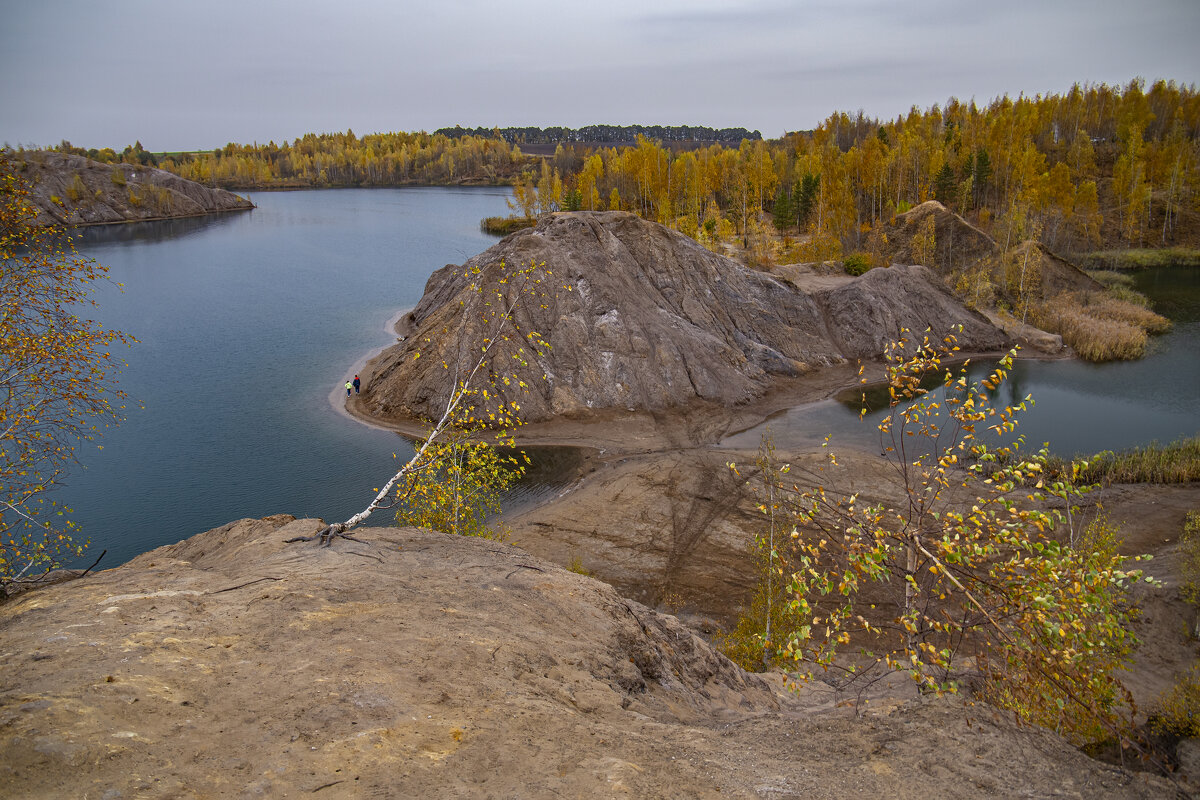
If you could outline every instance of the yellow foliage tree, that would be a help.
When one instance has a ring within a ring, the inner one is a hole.
[[[793,627],[772,637],[780,656],[794,660],[802,675],[814,668],[829,673],[823,680],[846,689],[872,682],[889,671],[907,672],[923,692],[956,692],[965,676],[979,678],[987,699],[1081,743],[1111,736],[1132,744],[1132,700],[1117,677],[1135,643],[1124,587],[1143,578],[1116,550],[1114,534],[1102,524],[1081,532],[1070,509],[1079,490],[1070,482],[1047,476],[1045,450],[1026,456],[1009,440],[1030,397],[1015,406],[993,407],[991,400],[1012,366],[1012,352],[978,382],[945,364],[955,349],[953,337],[939,342],[903,338],[887,352],[887,403],[890,409],[879,425],[880,447],[893,469],[903,499],[896,504],[879,503],[826,486],[829,474],[795,468],[773,496],[792,516],[794,549],[789,590]],[[848,662],[840,651],[857,639],[864,649]],[[1043,510],[1050,496],[1066,507],[1067,512]],[[929,377],[941,378],[938,393],[925,391]]]
[[[365,509],[344,522],[333,523],[312,537],[300,537],[288,541],[318,541],[327,545],[367,519],[376,509],[398,507],[397,520],[404,524],[418,525],[449,533],[494,537],[497,533],[488,527],[488,517],[499,510],[499,495],[522,475],[527,461],[523,454],[507,455],[495,449],[514,445],[512,430],[521,424],[519,403],[503,398],[529,390],[523,381],[496,368],[494,356],[504,352],[514,365],[528,367],[528,359],[542,355],[550,345],[539,332],[520,328],[514,316],[521,303],[547,303],[546,282],[553,273],[537,262],[514,268],[502,262],[484,267],[473,265],[464,276],[474,297],[459,302],[463,317],[476,316],[483,326],[482,341],[469,350],[478,354],[468,363],[442,363],[443,369],[455,371],[445,409],[408,460],[377,493]],[[419,349],[413,359],[423,356]]]
[[[89,295],[95,282],[106,279],[107,268],[79,255],[62,229],[35,226],[37,213],[28,200],[29,189],[16,172],[8,154],[0,155],[0,388],[0,587],[29,579],[81,555],[86,543],[77,541],[78,531],[65,510],[49,496],[76,459],[76,448],[122,418],[124,393],[115,387],[115,376],[121,364],[112,351],[115,344],[131,344],[134,338],[75,315],[79,308],[94,302]]]

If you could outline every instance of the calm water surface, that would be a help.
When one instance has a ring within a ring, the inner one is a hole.
[[[496,241],[478,230],[480,218],[505,213],[506,189],[407,188],[258,194],[256,211],[169,222],[86,229],[78,249],[106,264],[125,289],[101,288],[97,319],[142,340],[130,350],[120,384],[143,408],[130,408],[127,421],[80,454],[86,469],[76,469],[61,496],[92,541],[91,558],[107,547],[105,566],[239,518],[284,513],[339,521],[361,509],[394,468],[393,453],[405,460],[412,449],[401,437],[357,423],[340,411],[344,383],[358,364],[395,340],[387,322],[419,300],[430,272],[448,263],[459,264]],[[1055,451],[1066,454],[1169,440],[1198,432],[1200,390],[1200,271],[1166,270],[1140,277],[1162,311],[1177,320],[1173,332],[1156,340],[1151,355],[1143,361],[1102,366],[1071,362],[1020,362],[1008,390],[1013,398],[1033,391],[1038,404],[1020,428],[1034,442],[1050,440]],[[832,401],[794,409],[769,421],[778,445],[818,442],[829,432],[838,441],[870,443],[872,424],[858,422],[857,405]],[[760,428],[726,440],[727,445],[757,447]],[[537,458],[553,472],[571,454]],[[543,475],[533,493],[556,490],[553,475]]]
[[[237,519],[282,513],[342,520],[363,507],[393,469],[393,452],[403,458],[411,451],[401,437],[364,426],[335,410],[337,395],[357,362],[394,341],[387,321],[419,300],[430,272],[448,263],[460,263],[497,241],[479,231],[480,218],[506,213],[506,189],[405,188],[256,194],[254,211],[169,222],[85,229],[78,250],[111,267],[111,277],[125,285],[122,293],[109,286],[98,293],[97,320],[141,339],[128,353],[120,384],[143,408],[130,408],[126,422],[80,453],[86,469],[75,469],[61,497],[92,542],[90,554],[109,549],[103,564],[111,567],[139,553]]]
[[[1153,270],[1136,275],[1137,288],[1150,298],[1155,310],[1174,320],[1171,332],[1152,339],[1146,358],[1136,361],[1093,364],[1077,361],[1017,360],[1008,380],[992,398],[997,404],[1013,404],[1032,393],[1035,406],[1021,417],[1017,433],[1024,435],[1029,447],[1049,442],[1051,451],[1063,456],[1095,453],[1105,449],[1120,450],[1156,441],[1165,444],[1200,432],[1200,270],[1180,267]],[[878,443],[877,425],[883,412],[871,413],[859,422],[860,392],[848,392],[844,398],[803,406],[781,413],[762,425],[729,438],[721,444],[731,447],[756,448],[767,426],[777,447],[819,444],[828,433],[832,441],[870,447]],[[978,364],[969,369],[973,379],[984,376],[989,365]]]

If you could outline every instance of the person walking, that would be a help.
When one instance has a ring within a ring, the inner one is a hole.
[[[360,393],[360,377],[356,374],[353,379],[353,388],[356,395]]]
[[[353,388],[352,382],[348,380],[345,384],[346,391],[348,398],[350,396]]]

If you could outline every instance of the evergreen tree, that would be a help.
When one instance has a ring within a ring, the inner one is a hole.
[[[791,226],[796,217],[796,211],[791,192],[785,187],[781,187],[777,195],[773,209],[773,222],[778,231],[782,232]]]
[[[814,210],[820,186],[820,174],[814,174],[806,172],[794,189],[796,216],[799,227],[803,230]]]
[[[935,178],[935,199],[948,208],[953,206],[956,190],[956,182],[954,173],[948,161],[944,161]]]

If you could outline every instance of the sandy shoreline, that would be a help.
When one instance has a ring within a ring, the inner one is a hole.
[[[374,428],[409,433],[422,433],[424,429],[415,423],[408,425],[395,425],[367,414],[361,405],[361,395],[344,396],[344,380],[333,388],[329,395],[330,404],[338,413]],[[393,344],[380,349],[373,349],[353,362],[344,379],[349,382],[356,374],[360,377],[362,388],[368,386],[374,372],[374,367],[378,360]],[[393,336],[397,336],[402,318],[414,308],[410,306],[399,310],[385,322],[383,330]]]

